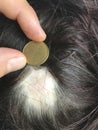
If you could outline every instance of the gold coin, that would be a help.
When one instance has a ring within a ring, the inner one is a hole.
[[[34,42],[35,41],[31,41],[25,45],[23,49],[23,52],[27,59],[27,63],[33,66],[38,66],[42,64],[48,59],[49,55],[49,50],[47,46],[44,42],[40,43]]]

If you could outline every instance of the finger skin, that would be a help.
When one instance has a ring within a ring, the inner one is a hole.
[[[37,16],[35,12],[32,8],[28,3],[26,0],[0,0],[0,12],[1,12],[9,18],[15,20],[17,20],[22,30],[23,30],[27,37],[31,39],[31,40],[40,41],[44,41],[46,37],[46,35],[42,28],[41,27],[39,23],[38,17]]]
[[[40,41],[44,41],[46,37],[46,35],[41,27],[39,23],[39,21],[35,12],[32,8],[28,3],[26,0],[0,0],[0,12],[2,13],[9,18],[13,20],[17,20],[22,30],[23,30],[27,37],[31,39],[31,40]],[[0,48],[0,77],[1,77],[10,72],[15,71],[24,67],[26,63],[26,59],[24,55],[20,52],[16,50],[5,48]]]
[[[26,65],[26,58],[25,57],[20,51],[8,48],[5,48],[1,47],[0,50],[0,78],[9,73],[10,72],[12,72],[18,70],[22,68]]]

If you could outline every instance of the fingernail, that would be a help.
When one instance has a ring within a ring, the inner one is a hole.
[[[12,72],[23,68],[26,64],[26,58],[24,57],[17,57],[19,58],[14,58],[9,60],[8,63],[7,67],[8,71],[8,72]]]
[[[42,28],[41,28],[39,32],[40,36],[43,41],[46,39],[46,35]]]

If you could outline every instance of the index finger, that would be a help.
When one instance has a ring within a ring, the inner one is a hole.
[[[15,20],[15,18],[18,22],[22,30],[23,30],[27,37],[33,40],[38,41],[44,41],[46,37],[46,35],[42,28],[41,27],[37,16],[34,10],[29,4],[26,0],[2,0],[4,1],[0,1],[0,11],[9,18]]]

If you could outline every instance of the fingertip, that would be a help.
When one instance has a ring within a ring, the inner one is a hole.
[[[20,52],[20,51],[8,48],[5,48],[1,47],[0,50],[0,78],[9,73],[23,68],[26,64],[26,58],[23,53]]]
[[[25,33],[29,39],[33,40],[34,41],[40,42],[45,41],[46,37],[46,36],[45,32],[41,29],[37,29],[37,30],[33,28],[32,31],[28,32],[25,32]]]
[[[19,56],[21,57],[16,57],[9,60],[7,64],[7,73],[9,73],[23,68],[26,64],[26,58],[23,56]]]
[[[34,10],[28,3],[27,1],[26,3],[21,9],[19,13],[18,11],[17,20],[21,28],[25,34],[28,38],[35,41],[40,41],[38,42],[43,41],[46,39],[46,34],[44,30],[42,28],[39,22],[37,15]]]

